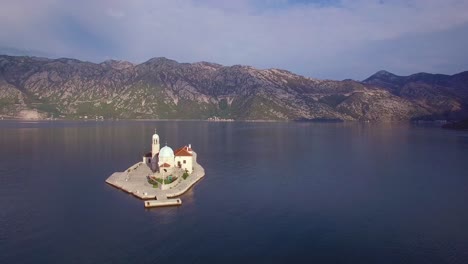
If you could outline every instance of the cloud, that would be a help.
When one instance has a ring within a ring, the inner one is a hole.
[[[120,10],[115,10],[111,8],[108,8],[106,12],[108,16],[115,18],[123,18],[125,16],[125,12],[124,12]]]
[[[383,62],[402,73],[439,69],[444,57],[455,58],[454,54],[465,52],[461,49],[453,49],[451,38],[463,43],[468,42],[468,36],[459,38],[456,34],[468,27],[468,2],[460,0],[397,0],[393,1],[361,0],[322,1],[290,0],[240,0],[236,1],[218,0],[154,0],[93,0],[76,1],[58,0],[4,0],[0,12],[0,45],[41,50],[61,56],[70,56],[95,61],[112,58],[141,62],[155,56],[163,56],[186,62],[206,60],[226,64],[246,64],[264,68],[274,67],[287,69],[310,76],[325,78],[363,78],[375,71],[386,67]],[[443,36],[447,41],[438,43],[438,51],[431,53],[429,48],[417,49],[427,41],[436,41],[438,36]],[[468,66],[461,58],[453,63],[456,67],[445,64],[445,72]],[[411,50],[426,56],[414,56],[413,62],[406,59]],[[399,57],[402,64],[399,68],[394,66]],[[444,50],[443,45],[452,48]],[[385,55],[377,52],[386,51]]]

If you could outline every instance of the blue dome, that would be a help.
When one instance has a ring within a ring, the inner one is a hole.
[[[174,153],[172,149],[170,147],[166,146],[162,148],[161,149],[159,153],[159,158],[161,158],[174,157]]]

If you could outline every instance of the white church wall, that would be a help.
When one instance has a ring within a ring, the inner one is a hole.
[[[193,158],[190,156],[176,156],[175,159],[175,166],[179,166],[178,165],[180,161],[181,167],[182,169],[186,170],[190,173],[192,173],[193,169]],[[184,162],[185,159],[185,164]]]

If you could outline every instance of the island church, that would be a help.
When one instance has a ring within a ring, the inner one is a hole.
[[[192,173],[193,169],[193,152],[190,144],[186,146],[180,148],[175,151],[167,145],[160,149],[160,140],[159,136],[156,132],[152,137],[152,151],[148,153],[143,156],[143,163],[147,164],[151,168],[153,172],[169,172],[176,168],[182,169],[188,172],[188,173]]]

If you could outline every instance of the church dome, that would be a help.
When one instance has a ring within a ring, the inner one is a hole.
[[[166,146],[162,148],[161,149],[159,153],[159,157],[160,159],[163,158],[170,158],[168,157],[172,158],[174,157],[174,153],[172,149],[173,148],[171,148],[167,146]]]

